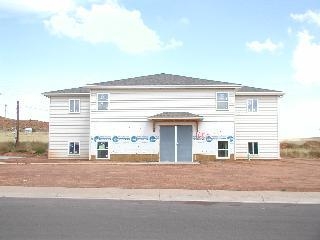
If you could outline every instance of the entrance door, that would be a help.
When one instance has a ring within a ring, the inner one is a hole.
[[[160,162],[192,162],[192,128],[191,124],[186,126],[160,126]]]
[[[177,162],[192,162],[192,126],[177,126]]]
[[[175,160],[175,126],[160,126],[160,161],[163,162],[174,162]]]

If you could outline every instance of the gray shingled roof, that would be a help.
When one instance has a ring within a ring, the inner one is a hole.
[[[240,85],[238,84],[230,83],[226,82],[216,81],[204,79],[189,77],[184,76],[176,75],[161,73],[162,74],[157,74],[145,76],[130,78],[112,81],[102,82],[88,85],[91,86],[93,85],[98,86],[142,86],[163,85],[232,85],[230,86],[236,85]]]
[[[243,86],[239,84],[203,79],[183,76],[161,73],[162,74],[157,74],[145,76],[124,79],[90,84],[86,87],[82,87],[52,91],[43,93],[46,97],[47,96],[58,94],[90,94],[90,87],[102,87],[107,86],[113,87],[136,86],[197,86],[219,86],[242,87],[236,91],[240,93],[261,92],[281,94],[281,92],[279,91]]]
[[[48,96],[46,95],[57,94],[67,94],[65,93],[72,94],[81,94],[88,93],[88,94],[90,93],[90,89],[85,87],[77,87],[79,88],[74,88],[59,90],[47,92],[44,92],[43,95]]]
[[[200,120],[204,117],[202,117],[196,114],[194,114],[187,112],[162,112],[164,113],[157,114],[148,118],[151,120],[159,120],[164,119],[162,120],[175,119],[195,119]]]
[[[243,86],[238,90],[236,91],[239,92],[262,92],[277,93],[281,93],[281,91],[272,90],[260,88],[251,87],[247,86]]]

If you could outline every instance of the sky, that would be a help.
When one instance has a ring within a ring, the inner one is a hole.
[[[203,78],[283,91],[285,95],[280,99],[279,118],[281,138],[311,137],[320,136],[320,0],[249,0],[243,1],[225,0],[43,0],[0,0],[0,116],[16,118],[16,101],[20,100],[20,119],[49,120],[49,99],[43,96],[43,92],[82,86],[92,83],[160,73],[164,73]]]

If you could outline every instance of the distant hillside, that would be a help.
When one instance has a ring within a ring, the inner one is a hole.
[[[40,131],[47,132],[49,127],[49,126],[48,122],[41,121],[35,120],[21,120],[20,119],[19,124],[21,130],[25,128],[31,128],[35,131]],[[16,120],[14,119],[5,118],[0,116],[0,130],[9,131],[16,128]]]
[[[280,145],[281,149],[281,155],[282,157],[301,158],[311,158],[316,159],[314,158],[320,159],[320,137],[313,137],[311,138],[306,138],[292,139],[284,141],[282,141]]]
[[[298,138],[284,139],[280,141],[283,143],[291,143],[302,144],[309,141],[316,141],[320,142],[320,137],[311,137],[309,138]]]

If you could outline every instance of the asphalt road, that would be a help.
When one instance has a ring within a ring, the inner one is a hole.
[[[72,239],[80,240],[97,239],[163,239],[167,240],[172,239],[211,239],[236,240],[240,239],[249,240],[278,240],[320,240],[320,205],[267,204],[220,203],[180,202],[132,201],[97,200],[47,199],[0,198],[0,239],[7,240],[18,239],[31,240]]]

